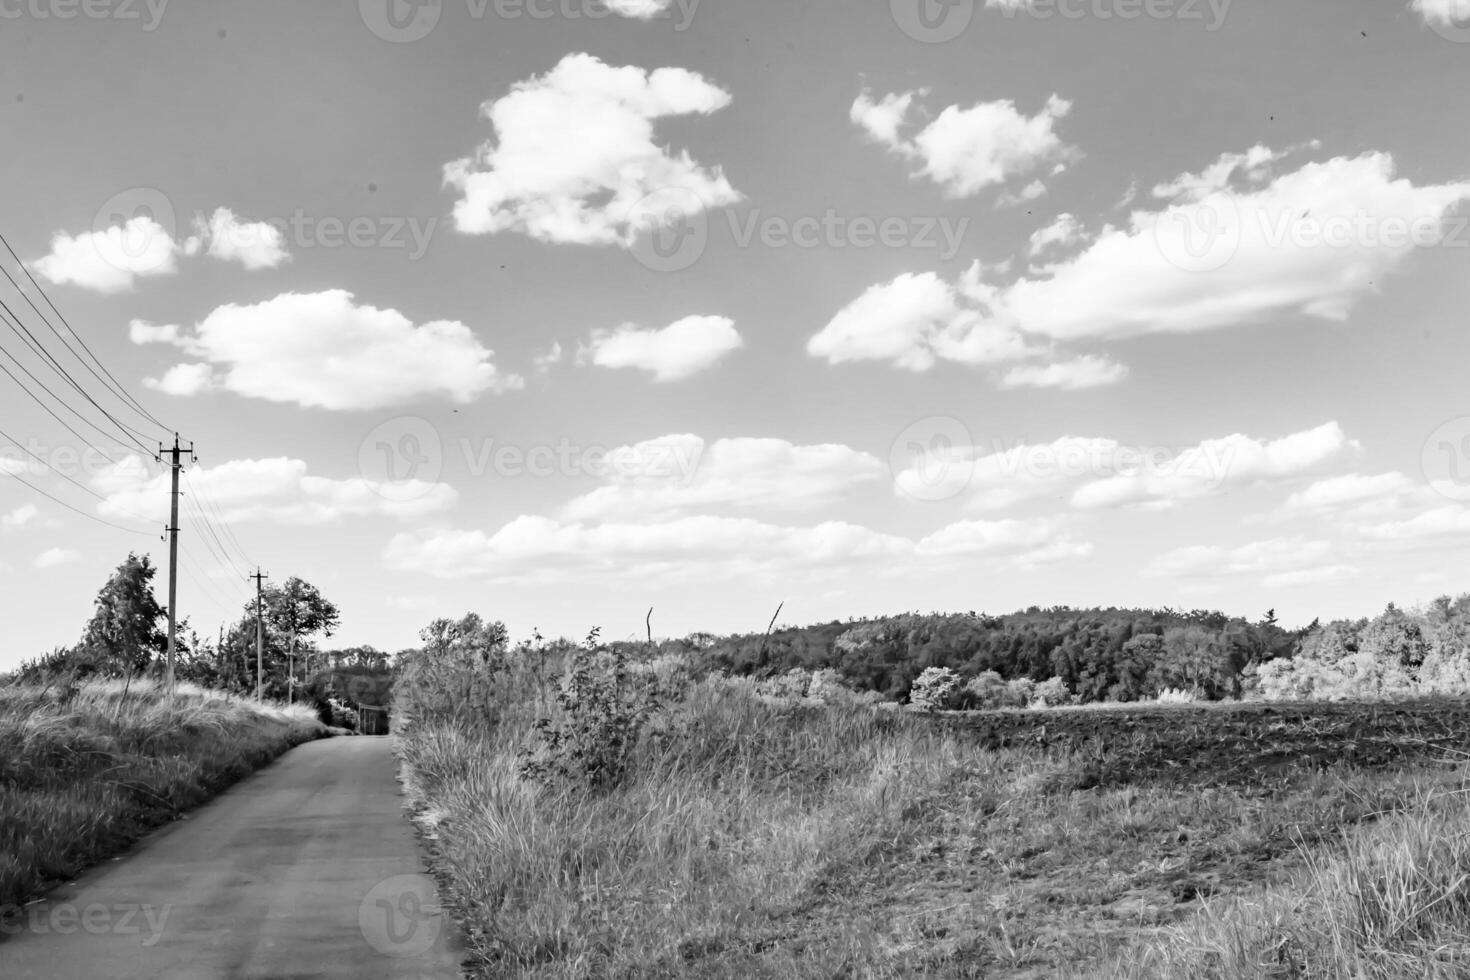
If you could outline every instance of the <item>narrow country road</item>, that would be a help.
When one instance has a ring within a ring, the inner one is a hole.
[[[357,980],[455,980],[460,956],[449,916],[439,914],[433,880],[425,875],[421,850],[403,811],[389,737],[340,737],[302,745],[178,822],[150,836],[126,856],[91,871],[32,907],[0,937],[0,976],[7,980],[213,980],[217,978],[351,978]]]

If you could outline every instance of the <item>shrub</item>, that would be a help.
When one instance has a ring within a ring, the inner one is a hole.
[[[1039,707],[1043,708],[1060,706],[1069,703],[1071,699],[1071,694],[1063,680],[1057,676],[1034,686],[1028,705],[1032,707]]]
[[[566,780],[585,783],[597,790],[617,786],[630,771],[633,754],[646,721],[658,705],[656,684],[634,682],[621,646],[605,652],[597,647],[598,629],[591,631],[583,649],[576,654],[555,698],[553,713],[534,721],[535,744],[522,753],[521,774],[544,782]]]
[[[910,703],[924,710],[930,711],[952,709],[958,706],[961,688],[958,676],[951,668],[937,667],[930,667],[925,669],[913,683],[910,693]]]

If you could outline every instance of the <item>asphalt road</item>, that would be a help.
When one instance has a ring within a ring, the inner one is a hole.
[[[217,978],[351,978],[355,980],[455,980],[460,952],[449,917],[439,913],[433,880],[424,874],[423,854],[403,812],[390,738],[342,737],[304,744],[177,822],[151,835],[129,854],[92,871],[33,906],[0,937],[0,978],[7,980],[213,980]]]

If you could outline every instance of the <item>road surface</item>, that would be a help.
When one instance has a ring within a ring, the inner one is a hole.
[[[304,744],[175,823],[148,837],[126,856],[91,871],[7,925],[0,940],[0,978],[7,980],[214,980],[218,978],[348,978],[360,980],[455,980],[461,955],[449,916],[439,914],[433,880],[425,875],[421,850],[403,811],[389,737],[341,737]]]

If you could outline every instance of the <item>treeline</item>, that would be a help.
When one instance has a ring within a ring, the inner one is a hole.
[[[387,704],[392,676],[389,654],[368,646],[337,650],[322,650],[319,641],[331,637],[339,625],[340,611],[314,585],[293,576],[262,591],[258,650],[257,606],[253,599],[242,607],[240,618],[214,636],[198,634],[185,618],[177,624],[174,674],[177,681],[242,695],[254,695],[258,679],[265,698],[314,704],[327,722],[343,709],[355,710],[362,705]],[[157,569],[148,557],[130,554],[98,591],[92,615],[77,642],[21,664],[11,679],[22,684],[46,685],[62,681],[73,686],[88,679],[162,679],[166,661],[168,619],[153,590]]]
[[[991,670],[1007,680],[1059,678],[1079,702],[1151,699],[1165,689],[1186,689],[1211,700],[1239,696],[1258,665],[1294,654],[1318,624],[1301,631],[1280,628],[1272,611],[1256,623],[1209,610],[1032,608],[1007,615],[913,613],[865,621],[837,622],[720,638],[696,635],[682,644],[699,650],[711,667],[737,675],[767,677],[795,669],[836,669],[850,686],[905,701],[915,680],[928,667],[950,668],[966,679]]]

